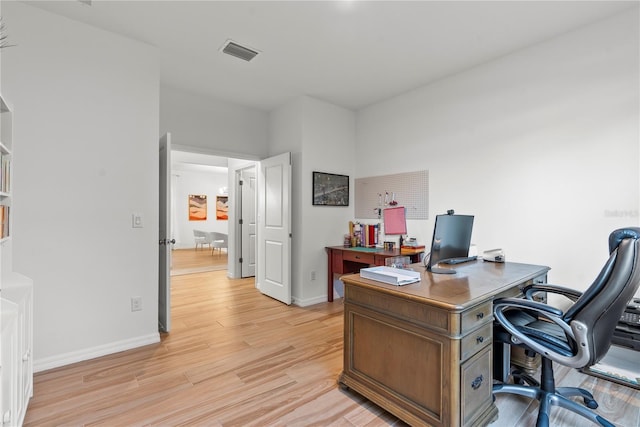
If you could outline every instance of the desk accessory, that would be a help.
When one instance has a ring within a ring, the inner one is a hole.
[[[411,258],[408,256],[398,256],[394,257],[390,257],[385,259],[385,266],[395,268],[405,269],[406,268],[411,264]]]
[[[482,257],[484,261],[497,262],[501,262],[499,263],[505,262],[505,255],[503,250],[501,249],[491,249],[493,250],[488,250],[483,252],[483,256]]]
[[[377,266],[379,267],[365,268],[360,270],[360,277],[374,280],[394,285],[401,286],[421,281],[420,280],[420,273],[415,271],[382,266]]]

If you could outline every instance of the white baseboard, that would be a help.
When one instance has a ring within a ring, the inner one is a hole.
[[[327,301],[327,295],[322,295],[324,296],[320,296],[308,299],[303,300],[295,297],[292,297],[292,304],[301,307],[305,307],[325,302]]]
[[[34,372],[39,372],[83,361],[135,348],[160,342],[160,337],[159,332],[147,335],[111,343],[95,347],[41,359],[34,359]]]

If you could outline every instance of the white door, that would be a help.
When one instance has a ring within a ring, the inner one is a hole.
[[[241,253],[242,262],[241,273],[242,278],[255,276],[256,254],[256,192],[257,186],[255,166],[251,167],[240,171],[242,185],[240,186],[241,196],[241,240],[242,238]]]
[[[258,239],[257,250],[258,256],[256,285],[262,293],[287,304],[291,304],[291,156],[289,152],[261,161],[258,177]]]
[[[160,330],[166,332],[170,331],[170,277],[171,255],[171,244],[175,242],[170,240],[170,190],[170,179],[171,149],[170,134],[166,134],[160,139],[159,152],[159,272],[158,281],[159,285],[158,304],[158,321]]]

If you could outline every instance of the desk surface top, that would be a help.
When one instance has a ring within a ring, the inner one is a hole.
[[[384,250],[383,248],[371,247],[339,247],[339,249],[344,250],[362,252],[383,252]],[[334,247],[333,247],[332,249],[338,249]]]
[[[399,248],[395,248],[391,250],[386,249],[377,247],[353,247],[335,246],[330,247],[326,247],[327,250],[334,250],[356,252],[373,253],[377,255],[389,256],[412,255],[420,253],[424,251],[424,249],[417,249],[404,253]]]
[[[543,266],[508,262],[504,263],[495,263],[478,260],[453,266],[456,270],[456,274],[435,274],[428,272],[422,264],[413,264],[409,267],[421,273],[421,281],[412,284],[401,286],[392,285],[368,279],[361,278],[359,274],[348,275],[341,278],[347,284],[373,289],[403,298],[414,300],[436,306],[440,306],[449,310],[462,310],[491,298],[513,287],[543,275],[549,271],[549,267]]]

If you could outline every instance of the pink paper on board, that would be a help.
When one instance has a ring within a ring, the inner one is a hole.
[[[403,235],[407,233],[405,211],[405,207],[396,207],[392,208],[387,208],[383,210],[384,226],[384,233],[388,235]]]

